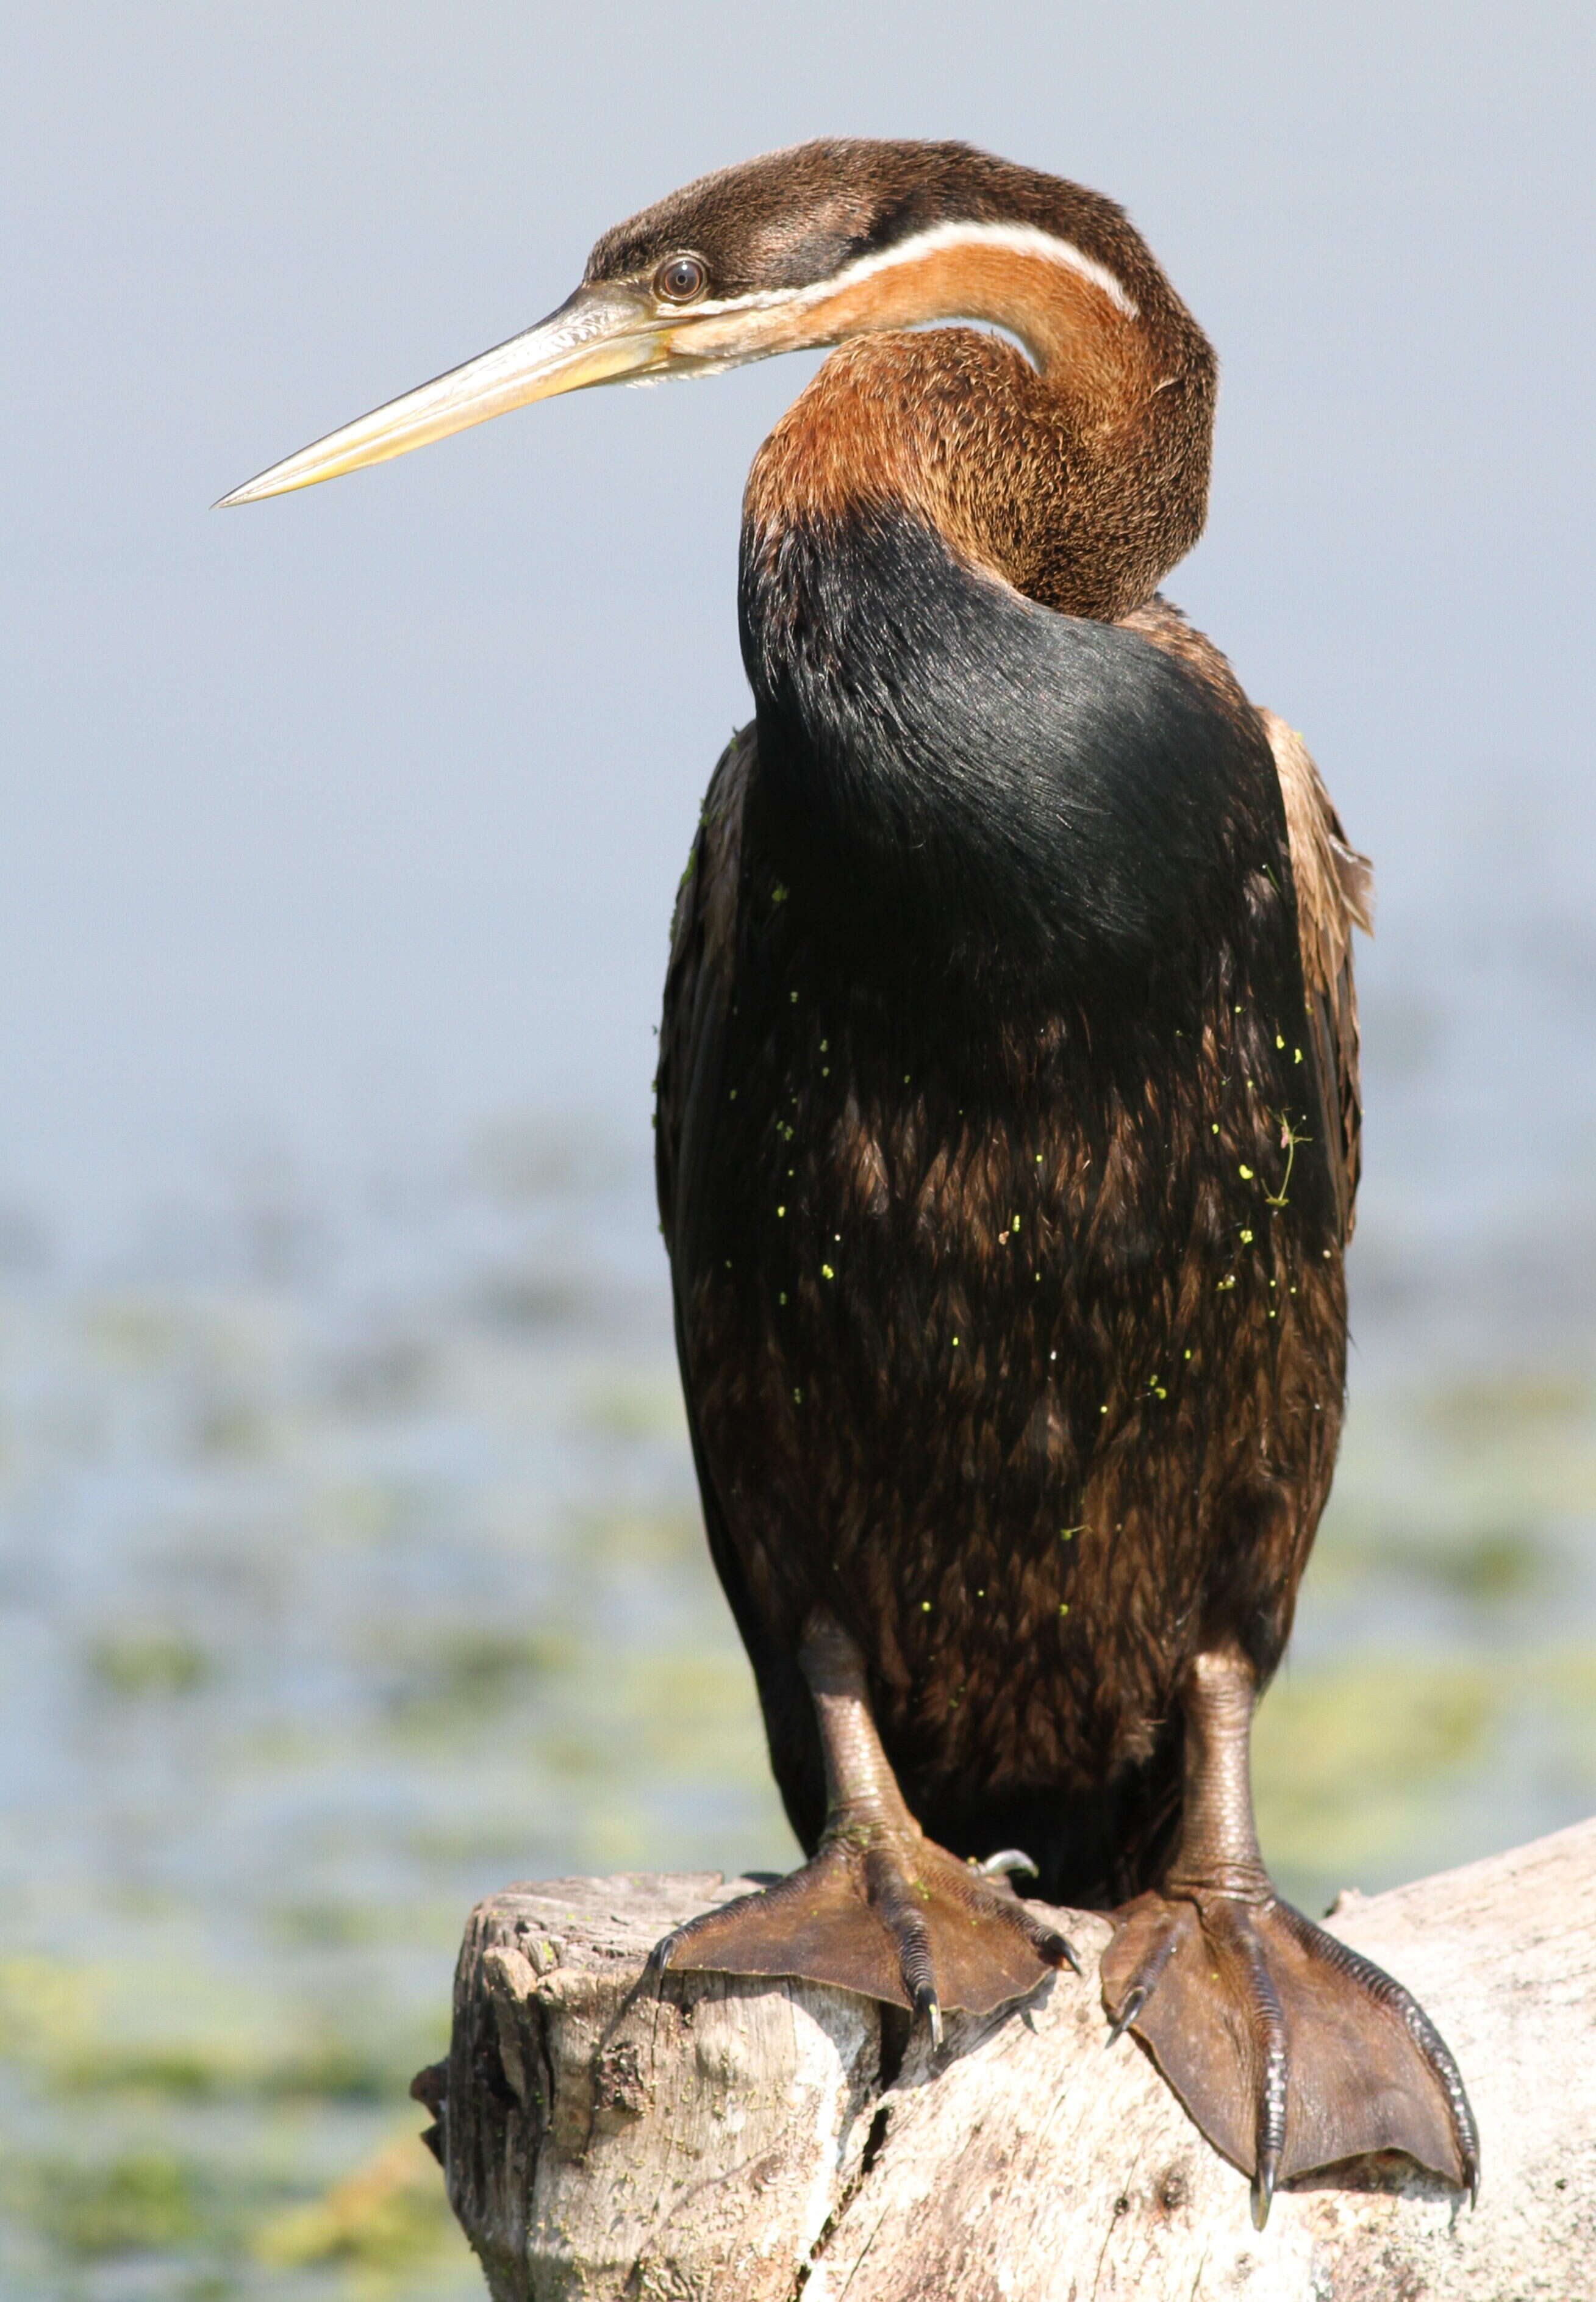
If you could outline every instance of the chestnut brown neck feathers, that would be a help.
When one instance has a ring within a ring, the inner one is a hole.
[[[1099,309],[1082,330],[1079,353],[1067,342],[1039,372],[1014,347],[970,328],[861,336],[835,352],[761,448],[750,475],[744,508],[752,547],[796,522],[830,523],[853,511],[894,510],[941,534],[959,554],[1038,602],[1064,613],[1111,623],[1142,604],[1200,534],[1206,503],[1212,379],[1162,375],[1134,322]],[[1003,317],[1018,333],[1025,318],[1015,299]],[[1090,290],[1073,301],[1107,302]]]
[[[1205,509],[1214,378],[1207,343],[1169,295],[1145,311],[1103,266],[1098,278],[1068,260],[1074,243],[1024,227],[1004,238],[947,225],[836,290],[833,323],[869,324],[833,354],[761,449],[750,476],[744,513],[755,532],[777,530],[794,518],[832,519],[852,508],[891,505],[940,532],[954,548],[1030,597],[1062,611],[1111,621],[1140,604],[1200,533]],[[1022,340],[1037,365],[1010,344],[971,328],[940,328],[925,334],[874,331],[955,313],[994,322]]]

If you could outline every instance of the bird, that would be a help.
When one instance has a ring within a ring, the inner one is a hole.
[[[790,1876],[695,1918],[659,1945],[659,1969],[812,1977],[906,2009],[942,2048],[944,2011],[1006,2007],[1079,1963],[1054,1907],[1110,1914],[1100,1987],[1112,2037],[1137,2037],[1212,2144],[1247,2177],[1260,2228],[1281,2182],[1365,2153],[1394,2149],[1476,2197],[1480,2138],[1455,2059],[1415,1998],[1279,1895],[1258,1846],[1248,1775],[1252,1718],[1284,1649],[1340,1440],[1361,1116],[1351,932],[1369,926],[1370,880],[1299,735],[1245,694],[1225,658],[1158,589],[1205,527],[1216,393],[1214,351],[1123,209],[1079,184],[954,142],[849,139],[801,144],[703,176],[601,235],[571,297],[540,324],[290,457],[223,500],[247,503],[353,471],[531,401],[607,382],[708,374],[793,349],[828,355],[756,453],[743,503],[737,618],[755,712],[715,767],[676,906],[656,1077],[656,1163],[682,1378],[710,1549],[753,1669],[775,1777],[805,1860]]]

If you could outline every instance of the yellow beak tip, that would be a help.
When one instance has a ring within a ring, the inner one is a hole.
[[[210,508],[214,509],[225,508],[267,500],[272,497],[290,492],[311,483],[320,475],[314,471],[301,476],[283,477],[283,466],[273,466],[222,496]]]
[[[666,347],[659,329],[629,293],[582,290],[543,323],[297,452],[220,498],[213,508],[229,508],[290,492],[388,459],[529,402],[592,384],[618,380],[664,364]]]
[[[258,491],[250,483],[246,483],[218,499],[210,508],[215,509],[232,508],[248,503],[262,500],[280,491],[274,489]]]

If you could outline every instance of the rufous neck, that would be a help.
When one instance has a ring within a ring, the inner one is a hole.
[[[837,333],[869,325],[835,351],[764,444],[752,470],[745,505],[752,541],[802,523],[827,524],[863,510],[895,511],[937,530],[957,551],[1030,596],[1063,611],[1110,621],[1142,602],[1200,533],[1205,510],[1214,386],[1214,359],[1205,340],[1155,272],[1133,292],[1089,259],[1078,266],[1036,252],[1020,231],[1011,239],[957,242],[844,290],[859,303],[827,316]],[[1021,338],[1031,357],[980,329],[955,325],[903,333],[909,323],[954,313],[988,322]]]

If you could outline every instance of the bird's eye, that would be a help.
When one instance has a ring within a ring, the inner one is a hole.
[[[661,298],[674,303],[688,303],[702,294],[708,284],[708,271],[701,260],[693,256],[679,256],[665,261],[656,272],[653,283],[656,293]]]

